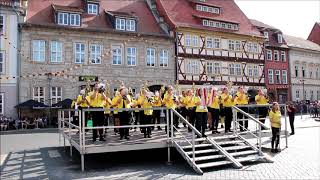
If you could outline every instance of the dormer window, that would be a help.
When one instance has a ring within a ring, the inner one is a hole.
[[[70,14],[70,26],[80,26],[80,15],[78,14]]]
[[[223,22],[211,20],[205,19],[202,20],[202,25],[204,26],[211,27],[220,28],[232,30],[238,30],[239,28],[238,24],[232,23]]]
[[[69,25],[69,15],[70,14],[66,13],[59,12],[58,15],[58,24],[61,25]]]
[[[135,31],[136,27],[136,21],[133,19],[118,18],[116,18],[115,24],[116,22],[116,26],[115,26],[117,30]]]
[[[134,14],[134,12],[129,13],[125,12],[109,11],[105,11],[108,17],[113,24],[115,29],[117,30],[135,32],[137,28],[137,18]]]
[[[127,21],[126,19],[126,30],[129,31],[135,31],[135,20],[128,19]]]
[[[216,14],[220,14],[220,8],[216,7],[208,6],[204,5],[196,4],[196,10],[199,11],[211,13]]]
[[[98,4],[96,4],[88,3],[87,6],[87,13],[90,14],[97,15],[98,14],[98,10],[99,8]]]
[[[279,34],[277,35],[278,39],[278,43],[283,43],[283,41],[282,34]]]
[[[83,11],[83,10],[77,7],[61,6],[56,5],[52,5],[54,10],[55,10],[55,20],[58,25],[71,26],[81,26],[81,14]]]
[[[266,41],[269,41],[269,33],[266,31],[262,32],[264,33],[264,37],[266,38]]]
[[[116,18],[116,29],[119,30],[125,30],[125,19],[120,18]]]

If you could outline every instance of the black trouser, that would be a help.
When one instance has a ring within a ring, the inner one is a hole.
[[[119,112],[120,124],[120,126],[129,125],[129,112],[127,111],[122,111],[124,112]],[[120,137],[122,138],[125,137],[126,139],[129,135],[129,128],[121,128],[119,129],[120,133]]]
[[[188,120],[191,125],[192,123],[192,126],[195,126],[195,121],[196,117],[195,108],[193,107],[188,109],[187,110],[187,115],[189,119]],[[191,131],[191,128],[188,128],[189,132]]]
[[[141,119],[140,124],[143,125],[147,124],[151,124],[152,119],[152,115],[144,115],[144,117],[145,118]],[[147,126],[149,127],[143,127],[141,128],[143,133],[144,133],[145,136],[148,136],[146,135],[150,136],[151,132],[151,126]]]
[[[212,129],[215,131],[217,131],[218,126],[219,122],[220,110],[218,109],[216,109],[208,107],[209,112],[211,113],[212,121]]]
[[[93,127],[102,126],[104,125],[104,112],[102,111],[91,111],[92,115]],[[97,129],[93,129],[93,140],[95,141],[97,137]],[[99,133],[99,136],[101,140],[103,137],[103,129],[98,129]],[[102,107],[100,108],[95,108],[98,109],[102,109]]]
[[[265,120],[268,114],[268,108],[266,107],[259,107],[258,110],[259,117],[259,121],[264,124],[265,122]],[[262,127],[261,129],[263,130],[266,129]]]
[[[289,115],[289,120],[291,129],[291,133],[295,133],[294,126],[294,122],[295,116],[293,115]]]
[[[89,113],[91,112],[85,111],[85,121],[84,125],[86,128],[88,120],[90,117]],[[79,106],[79,110],[81,110],[81,114],[79,111],[79,119],[80,117],[81,115],[82,117],[82,111],[83,109],[87,109],[88,108],[80,107]],[[81,125],[78,126],[83,127],[82,124],[83,123],[84,119],[82,119]],[[88,132],[90,130],[86,129],[85,132]],[[80,119],[79,122],[80,124]]]
[[[109,120],[110,114],[104,114],[104,126],[108,126],[109,124]],[[106,128],[105,133],[107,130]]]
[[[168,111],[169,117],[169,123],[168,121],[169,125],[169,132],[171,132],[171,121],[173,118],[173,125],[176,126],[178,119],[178,117],[174,114],[176,113],[173,113],[173,117],[171,117],[171,114],[170,109],[168,110],[165,110],[164,114],[165,112],[165,122],[167,122],[167,111]],[[166,125],[165,130],[167,133],[167,127]]]
[[[231,123],[233,118],[233,114],[232,109],[231,107],[224,107],[225,121],[225,130],[226,132],[231,130]]]
[[[237,118],[240,125],[240,131],[244,131],[242,130],[248,129],[248,120],[241,121],[243,120],[241,119],[249,119],[242,114],[243,113],[237,112]],[[240,109],[247,113],[248,112],[248,108],[246,107],[240,107]]]
[[[271,145],[272,149],[277,149],[279,144],[280,138],[280,128],[278,128],[272,127],[272,138]],[[274,144],[275,142],[275,146],[274,148]]]
[[[153,118],[151,119],[153,119],[152,123],[156,124],[160,124],[160,118],[161,110],[154,110],[153,113]],[[160,127],[159,125],[158,128]]]
[[[204,137],[205,133],[205,130],[207,126],[208,113],[206,112],[196,112],[196,128]]]

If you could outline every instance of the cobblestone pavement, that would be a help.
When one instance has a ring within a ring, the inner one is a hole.
[[[306,117],[301,120],[299,115],[296,120],[296,134],[289,137],[289,147],[282,150],[282,152],[274,155],[274,163],[253,163],[247,164],[241,169],[235,169],[231,167],[222,167],[218,169],[210,169],[201,176],[194,173],[192,169],[188,165],[173,148],[173,165],[166,165],[166,150],[162,149],[157,150],[139,151],[135,151],[124,153],[99,154],[86,156],[86,172],[81,172],[79,155],[75,150],[73,158],[69,157],[68,147],[65,151],[60,145],[57,132],[22,133],[1,134],[1,180],[8,179],[173,179],[171,178],[180,179],[320,179],[320,123]],[[285,138],[282,137],[282,143]]]

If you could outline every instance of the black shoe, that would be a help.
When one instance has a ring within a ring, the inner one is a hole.
[[[131,139],[127,136],[124,138],[127,140]]]
[[[271,152],[274,153],[275,153],[275,149],[271,149]]]
[[[158,130],[162,130],[162,129],[159,125]]]
[[[290,133],[290,135],[294,135],[296,133]]]
[[[103,138],[99,138],[99,141],[107,141]]]
[[[215,132],[213,129],[212,134],[216,134],[216,130]]]
[[[221,124],[221,128],[224,128],[223,124],[222,126]]]
[[[274,152],[277,153],[280,151],[278,149],[274,149]]]
[[[144,138],[148,137],[146,136],[148,135],[144,134]]]
[[[123,137],[120,137],[120,140],[123,140]]]
[[[149,136],[148,134],[148,138],[151,138],[150,134]]]
[[[207,136],[204,134],[202,134],[202,137],[206,138]]]
[[[96,142],[96,139],[93,139],[93,142]]]

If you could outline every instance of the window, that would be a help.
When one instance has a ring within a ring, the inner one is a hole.
[[[151,48],[147,48],[147,66],[151,67],[155,67],[155,49]]]
[[[210,74],[208,75],[213,74],[213,67],[214,69],[213,65],[214,66],[212,62],[207,62],[206,65],[206,70],[207,74]]]
[[[309,78],[313,78],[313,67],[311,65],[309,68]]]
[[[258,44],[257,43],[253,43],[253,51],[254,53],[258,53],[259,51]]]
[[[282,34],[278,34],[277,38],[278,36],[278,43],[283,43],[283,41]]]
[[[136,48],[134,47],[128,47],[127,50],[127,65],[132,66],[136,66],[136,53],[137,55],[136,51]]]
[[[160,53],[160,67],[168,67],[168,56],[169,58],[168,51],[166,50],[161,50]]]
[[[90,47],[90,62],[93,64],[101,64],[101,58],[102,50],[102,46],[98,44],[91,44]]]
[[[213,39],[211,37],[207,37],[206,40],[206,47],[209,48],[213,48]]]
[[[218,48],[216,49],[220,48],[220,39],[216,38],[214,40],[214,48]]]
[[[317,100],[320,100],[320,91],[317,91]]]
[[[241,49],[241,45],[240,41],[235,41],[235,49],[236,51],[240,51]]]
[[[235,65],[233,64],[229,64],[229,74],[231,75],[235,75]]]
[[[136,27],[135,23],[136,25],[135,20],[128,19],[127,21],[126,19],[126,30],[129,31],[135,31],[135,25]]]
[[[185,69],[186,69],[186,73],[191,74],[200,74],[200,62],[197,60],[190,60],[188,61],[187,61]]]
[[[240,76],[241,74],[242,76],[242,72],[241,65],[240,64],[237,64],[235,65],[236,75]]]
[[[112,46],[112,64],[115,65],[121,65],[122,63],[122,57],[121,46]]]
[[[281,61],[284,62],[286,61],[286,56],[285,51],[281,51]]]
[[[202,5],[197,4],[196,6],[196,10],[199,11],[207,12],[217,14],[219,14],[219,10],[220,12],[219,8],[213,7]]]
[[[311,90],[310,91],[310,100],[313,100],[313,92],[315,91]]]
[[[276,82],[276,84],[281,84],[281,75],[280,70],[275,70]]]
[[[73,26],[80,26],[80,14],[70,14],[70,25]]]
[[[198,47],[199,45],[199,37],[197,36],[193,36],[193,40],[191,41],[193,41],[193,45],[194,47]]]
[[[305,65],[302,65],[302,77],[305,78]]]
[[[228,41],[229,45],[229,50],[233,50],[234,52],[235,48],[235,42],[232,40],[230,40]]]
[[[4,52],[0,52],[0,74],[4,73],[5,71],[4,67],[5,68],[4,62],[6,60],[4,59],[5,57],[4,56]]]
[[[202,6],[198,4],[196,6],[196,10],[201,11],[202,10]]]
[[[276,51],[275,49],[274,54],[274,59],[275,61],[279,61],[279,51]]]
[[[267,55],[266,59],[268,60],[272,60],[272,51],[271,50],[267,50],[267,52],[266,57]]]
[[[248,65],[248,76],[251,76],[252,78],[253,74],[253,69],[252,65]]]
[[[255,65],[253,67],[253,75],[254,77],[258,77],[259,73],[258,67],[259,66]]]
[[[69,21],[68,23],[69,18],[69,14],[68,13],[64,13],[60,12],[58,14],[58,24],[61,25],[69,25]]]
[[[295,77],[298,77],[299,75],[299,65],[295,65]]]
[[[5,108],[4,103],[4,93],[0,93],[0,114],[3,115],[4,113],[4,106]]]
[[[185,39],[185,46],[191,46],[191,36],[188,34],[186,34]]]
[[[116,29],[119,30],[125,30],[125,24],[126,20],[121,18],[116,18]]]
[[[45,88],[43,87],[34,87],[33,90],[33,100],[43,103],[45,102]]]
[[[62,43],[57,41],[51,41],[50,44],[50,61],[54,63],[62,62]]]
[[[203,20],[203,26],[209,26],[209,21],[207,20]]]
[[[62,88],[60,87],[51,87],[51,97],[50,95],[51,101],[51,105],[59,102],[62,101]]]
[[[221,27],[224,28],[226,28],[226,23],[221,23]]]
[[[96,4],[92,4],[90,3],[87,5],[88,11],[87,10],[88,14],[92,14],[97,15],[98,13],[98,5]]]
[[[253,50],[253,44],[250,42],[248,42],[247,45],[247,50],[248,52],[252,52]]]
[[[320,76],[320,68],[318,66],[316,69],[316,79],[319,79],[320,78],[319,74]]]
[[[216,62],[215,64],[214,62],[214,69],[213,73],[216,74],[221,74],[221,64]]]
[[[273,73],[273,69],[268,69],[268,72],[269,84],[273,84],[274,82]]]
[[[85,44],[83,43],[75,43],[75,63],[84,63],[85,59]]]
[[[282,70],[282,82],[283,84],[287,84],[288,83],[287,80],[287,70]]]
[[[266,41],[269,41],[269,33],[266,31],[264,31],[264,36],[266,39]]]
[[[1,30],[0,28],[0,34],[5,34],[6,27],[5,24],[6,26],[5,21],[5,16],[4,15],[0,15],[0,26]]]
[[[298,90],[296,90],[296,99],[299,99],[300,97],[300,91]]]
[[[33,40],[32,43],[32,57],[33,61],[36,61],[41,62],[45,61],[45,41],[43,40]]]

